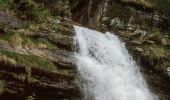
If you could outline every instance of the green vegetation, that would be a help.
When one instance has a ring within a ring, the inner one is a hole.
[[[31,0],[0,0],[0,9],[8,10],[13,11],[14,11],[15,14],[19,16],[21,16],[22,19],[24,19],[38,21],[45,21],[43,20],[47,19],[47,17],[50,17],[50,14],[48,10],[46,9],[45,8],[43,4],[38,4]]]
[[[57,46],[49,41],[48,38],[44,37],[41,37],[35,38],[26,33],[29,33],[29,30],[21,29],[14,31],[8,30],[5,34],[4,36],[0,37],[0,43],[10,43],[8,44],[15,48],[19,47],[22,48],[26,47],[30,48],[45,49],[54,50],[58,49]]]
[[[38,4],[34,2],[31,0],[20,0],[18,10],[24,12],[24,13],[27,17],[29,19],[37,20],[41,20],[41,21],[45,19],[49,16],[50,16],[50,14],[48,10],[46,9],[45,8],[43,4]]]
[[[155,42],[162,45],[163,46],[165,46],[167,44],[166,41],[166,40],[163,36],[159,31],[153,31],[155,32],[151,32],[151,34],[150,34],[146,37],[147,39]]]
[[[1,57],[5,56],[6,58],[5,57],[6,62],[11,62],[11,58],[12,60],[12,61],[16,63],[18,65],[30,67],[37,67],[48,70],[52,70],[56,69],[56,68],[52,61],[48,59],[33,55],[24,55],[12,52],[1,50],[0,51],[0,57]]]
[[[12,4],[12,0],[0,0],[0,9],[5,9],[3,10],[8,9],[12,9],[14,5]]]
[[[145,46],[144,47],[144,51],[145,51],[143,55],[145,55],[145,56],[150,58],[148,59],[157,59],[158,61],[162,58],[166,57],[166,53],[164,48],[162,46],[154,45],[147,45]]]
[[[10,38],[15,32],[9,29],[7,31],[6,29],[5,35],[0,37],[0,40],[7,40],[5,41],[9,40],[9,36]]]
[[[0,80],[0,94],[3,93],[4,89],[4,82]]]
[[[32,95],[27,97],[27,100],[35,100],[35,96],[37,96],[33,93]]]
[[[167,59],[169,56],[168,52],[169,53],[168,49],[166,49],[162,46],[154,45],[145,45],[141,47],[144,49],[144,52],[141,53],[140,56],[145,61],[151,66],[152,66],[156,69],[160,71],[165,71],[165,73],[168,66],[167,65],[168,61]]]
[[[162,10],[164,10],[169,11],[170,9],[170,0],[153,0],[154,4],[155,4],[155,8]]]

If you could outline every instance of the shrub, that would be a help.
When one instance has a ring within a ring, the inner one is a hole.
[[[12,1],[14,0],[0,0],[0,9],[12,9],[13,6]]]
[[[157,43],[158,43],[164,46],[165,44],[166,46],[166,40],[163,36],[159,31],[154,31],[156,32],[153,32],[147,36],[147,39],[154,41]]]
[[[30,19],[39,21],[43,21],[45,19],[49,16],[50,16],[50,14],[48,10],[46,10],[43,4],[38,4],[34,2],[31,0],[21,0],[19,3],[19,5],[18,10],[22,12],[24,12],[24,13],[28,19]]]
[[[162,62],[167,56],[166,51],[163,47],[155,45],[150,45],[152,46],[144,46],[143,50],[144,48],[144,52],[142,54],[145,58],[146,59],[150,62],[151,65],[162,63]]]

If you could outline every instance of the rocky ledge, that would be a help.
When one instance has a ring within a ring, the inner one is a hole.
[[[73,27],[71,23],[64,19],[58,18],[48,18],[47,21],[39,23],[31,24],[27,21],[22,20],[8,12],[2,10],[0,13],[0,99],[7,100],[11,100],[13,97],[13,100],[31,100],[35,99],[38,100],[80,100],[81,95],[76,82],[76,70],[73,59],[72,54],[73,56],[73,40],[74,32]]]

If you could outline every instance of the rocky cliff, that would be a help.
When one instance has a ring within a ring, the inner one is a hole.
[[[152,91],[156,92],[160,96],[161,100],[170,100],[170,95],[169,93],[170,89],[169,85],[170,79],[170,15],[169,9],[170,2],[167,0],[93,0],[0,0],[0,99],[7,100],[81,100],[81,94],[78,87],[76,75],[76,68],[74,64],[74,60],[72,56],[74,48],[73,41],[74,32],[73,25],[81,25],[95,29],[99,31],[110,31],[119,36],[125,41],[130,52],[141,66],[141,70],[148,81],[149,85],[153,87]]]
[[[67,12],[67,6],[65,2],[58,1],[54,3],[54,0],[48,1],[43,1],[43,2],[27,0],[1,0],[0,7],[0,88],[0,99],[7,100],[63,100],[80,100],[80,93],[76,83],[76,69],[71,56],[73,52],[73,40],[74,32],[72,27],[72,23],[65,19],[69,17],[69,14],[65,12]],[[56,8],[52,5],[56,3],[58,4]],[[58,8],[60,5],[64,10]],[[60,17],[66,17],[64,18]]]

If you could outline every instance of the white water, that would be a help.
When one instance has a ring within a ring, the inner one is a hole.
[[[74,26],[77,35],[75,37],[76,46],[78,47],[79,51],[75,53],[75,55],[77,67],[79,74],[79,82],[82,93],[84,97],[84,100],[158,100],[157,97],[150,92],[144,80],[141,75],[138,67],[133,60],[130,55],[129,55],[123,42],[120,41],[118,37],[112,34],[108,33],[104,34],[96,31],[85,28],[80,27],[78,26]]]

